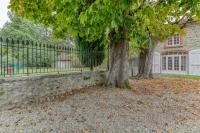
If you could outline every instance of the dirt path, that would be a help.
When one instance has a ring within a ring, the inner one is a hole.
[[[85,92],[66,97],[63,101],[50,102],[38,105],[25,106],[27,107],[23,109],[4,110],[0,112],[0,133],[75,133],[200,133],[200,88],[199,81],[191,81],[177,80],[162,80],[145,80],[139,81],[135,80],[131,80],[132,90],[115,89],[96,86],[86,90]],[[188,85],[194,85],[195,87],[186,89]],[[172,87],[174,83],[177,87]],[[184,89],[182,85],[182,84],[184,84]]]

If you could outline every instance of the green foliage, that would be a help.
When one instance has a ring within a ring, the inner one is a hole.
[[[48,67],[52,65],[54,55],[50,54],[45,54],[42,50],[41,55],[38,50],[36,55],[36,51],[35,47],[32,51],[31,46],[29,46],[29,56],[27,56],[27,50],[26,46],[21,44],[22,40],[26,42],[27,39],[29,42],[37,42],[42,44],[57,43],[61,44],[62,45],[66,45],[66,41],[62,39],[52,39],[51,36],[51,30],[43,27],[44,26],[34,24],[30,21],[23,18],[13,13],[9,12],[8,14],[11,22],[7,22],[4,26],[0,31],[0,35],[3,39],[2,46],[3,44],[2,51],[2,64],[5,66],[11,66],[16,65],[16,62],[25,66],[29,65],[31,67]],[[19,49],[17,48],[18,44],[17,43],[17,39],[20,43],[20,47]],[[8,45],[8,50],[7,47],[6,38],[9,38]],[[14,39],[14,42],[12,43],[10,38]],[[11,51],[14,50],[14,52]],[[14,46],[13,48],[11,47]]]
[[[157,40],[163,40],[175,32],[179,32],[181,27],[178,23],[184,16],[184,20],[194,19],[198,20],[200,15],[200,5],[199,0],[154,0],[150,1],[140,0],[61,0],[51,0],[53,1],[45,0],[37,1],[15,0],[11,0],[11,9],[21,16],[26,18],[32,20],[37,23],[41,23],[52,28],[54,33],[57,37],[64,37],[69,34],[75,36],[86,37],[86,40],[90,41],[94,41],[103,38],[104,42],[108,43],[113,40],[121,39],[131,41],[133,45],[136,45],[135,40],[141,39],[137,37],[138,32],[141,36],[149,37],[150,36]]]
[[[11,38],[21,40],[29,40],[37,42],[46,43],[50,41],[50,36],[49,38],[46,34],[47,30],[42,27],[43,26],[36,25],[31,22],[16,15],[12,13],[8,13],[10,20],[10,22],[7,22],[1,30],[0,32],[0,36],[6,38]]]
[[[22,65],[26,67],[26,66],[33,67],[50,67],[54,61],[57,55],[54,55],[57,53],[53,52],[52,53],[52,48],[47,48],[47,44],[39,46],[40,45],[35,46],[23,44],[22,43],[20,40],[19,45],[16,42],[13,44],[9,41],[8,45],[4,43],[2,45],[2,55],[3,55],[1,59],[2,59],[2,63],[3,67],[7,67],[12,66],[12,67],[17,66],[22,66]],[[27,47],[28,45],[28,49]],[[47,52],[48,50],[48,54]],[[13,46],[15,47],[12,47]]]
[[[58,58],[54,56],[58,56],[53,54],[56,54],[52,52],[48,52],[48,53],[47,55],[47,51],[51,51],[51,49],[43,47],[42,48],[41,52],[40,53],[40,48],[38,47],[36,53],[36,48],[32,49],[30,48],[27,53],[27,48],[23,49],[20,50],[20,54],[19,58],[21,65],[22,63],[26,66],[33,67],[51,67],[54,62],[54,58]]]
[[[17,60],[15,59],[17,58],[13,58],[12,55],[8,54],[8,56],[6,55],[5,54],[2,58],[2,63],[3,67],[7,67],[15,65],[12,63]],[[14,61],[13,62],[13,60],[14,60]]]
[[[99,40],[97,40],[93,42],[86,41],[84,38],[78,37],[76,46],[79,51],[78,57],[80,61],[83,65],[87,67],[91,67],[92,70],[94,66],[95,67],[101,65],[103,62],[105,55],[104,45],[101,45],[101,41]]]
[[[15,48],[12,48],[9,43],[9,45],[5,44],[7,43],[2,43],[1,48],[2,54],[1,52],[2,56],[2,58],[0,54],[0,60],[1,61],[0,64],[2,61],[2,66],[5,67],[13,66],[14,65],[16,60],[17,60],[18,56],[16,52],[15,53]]]

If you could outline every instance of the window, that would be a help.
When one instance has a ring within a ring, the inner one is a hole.
[[[182,72],[186,72],[187,68],[187,56],[184,54],[175,54],[173,55],[163,55],[162,58],[162,70],[165,71],[171,71]]]
[[[181,71],[186,71],[186,56],[181,56]]]
[[[167,45],[170,46],[175,46],[180,45],[180,35],[179,34],[175,34],[174,36],[168,39],[168,41]]]
[[[172,70],[172,66],[173,62],[172,57],[168,57],[168,70]]]
[[[180,41],[180,39],[179,34],[175,34],[174,37],[174,45],[179,45]]]
[[[169,39],[168,40],[168,45],[171,46],[172,46],[173,42],[172,38],[171,38]]]
[[[166,63],[167,65],[166,61],[166,57],[162,57],[162,70],[166,70]]]
[[[179,56],[175,56],[174,59],[174,70],[179,70]]]

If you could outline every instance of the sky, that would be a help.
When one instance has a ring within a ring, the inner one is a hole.
[[[2,28],[4,24],[8,21],[9,21],[8,15],[7,14],[8,10],[7,6],[9,5],[9,1],[11,0],[0,0],[0,28]]]

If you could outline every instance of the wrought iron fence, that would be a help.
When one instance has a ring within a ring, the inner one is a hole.
[[[56,73],[63,73],[75,71],[79,71],[102,70],[106,70],[106,64],[105,51],[100,51],[93,49],[89,49],[83,50],[79,48],[64,46],[61,45],[45,44],[29,41],[9,39],[0,37],[0,77],[17,76],[28,75],[33,74]]]

